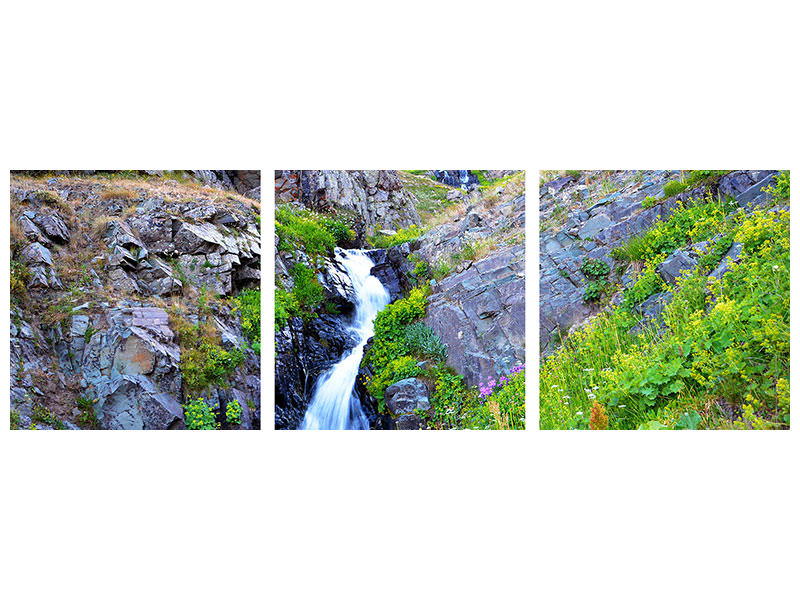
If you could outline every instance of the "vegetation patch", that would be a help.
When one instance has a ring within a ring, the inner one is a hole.
[[[589,324],[564,340],[562,346],[542,364],[540,375],[540,426],[545,429],[682,429],[715,428],[760,429],[789,427],[789,213],[758,210],[749,215],[740,211],[726,219],[726,210],[721,200],[679,207],[674,221],[658,225],[644,236],[638,256],[646,261],[640,276],[619,308],[601,313]],[[677,246],[719,235],[695,271],[679,278],[675,285],[667,288],[655,271],[655,263]],[[642,324],[630,308],[661,289],[669,289],[674,298],[662,315],[663,323]],[[706,269],[715,266],[734,241],[744,246],[738,263],[731,264],[722,281],[707,279]],[[637,334],[630,331],[637,324]]]

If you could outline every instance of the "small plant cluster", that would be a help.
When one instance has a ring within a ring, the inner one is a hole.
[[[10,267],[10,290],[12,297],[19,299],[25,296],[27,287],[30,279],[30,273],[26,265],[16,260],[11,260]]]
[[[790,171],[782,171],[777,175],[775,183],[761,189],[768,193],[775,202],[782,202],[789,199],[790,189]]]
[[[276,288],[275,317],[275,328],[276,332],[283,328],[291,317],[300,316],[307,322],[318,316],[317,310],[325,299],[324,289],[318,280],[316,271],[302,263],[297,263],[290,269],[294,283],[293,289],[289,291],[285,290],[277,283]],[[332,312],[331,307],[327,307],[328,312]]]
[[[597,259],[586,259],[582,265],[581,270],[587,278],[584,288],[584,302],[596,302],[601,298],[607,286],[607,278],[611,268],[604,261]]]
[[[698,237],[717,234],[716,240],[697,270],[684,275],[669,289],[674,298],[662,313],[663,325],[646,325],[635,335],[628,332],[639,321],[626,305],[635,303],[657,286],[652,264],[646,265],[643,274],[631,290],[631,300],[614,310],[601,313],[594,321],[567,338],[559,349],[543,363],[540,372],[541,428],[610,428],[614,429],[783,428],[789,427],[789,214],[785,211],[756,210],[751,214],[739,213],[724,221],[719,212],[696,212],[697,219],[688,226],[686,240],[697,241]],[[722,281],[708,279],[704,270],[718,260],[735,241],[743,245],[739,262],[731,264]],[[655,228],[662,233],[670,230],[662,225]],[[657,245],[658,237],[650,235],[649,240]],[[708,291],[715,301],[709,306]],[[714,229],[704,219],[717,224]]]
[[[414,241],[423,235],[426,230],[416,225],[412,225],[405,229],[401,229],[391,235],[378,234],[369,238],[370,243],[376,248],[388,248],[408,242]]]
[[[677,195],[681,193],[686,190],[689,186],[689,184],[684,182],[678,181],[671,181],[666,183],[663,188],[664,198],[669,198]]]
[[[242,421],[242,415],[243,411],[242,407],[239,402],[234,399],[227,401],[226,412],[226,423],[240,425]]]
[[[211,409],[202,397],[193,398],[188,399],[184,407],[184,418],[187,430],[215,430],[220,428]]]
[[[94,407],[95,400],[82,396],[76,399],[76,404],[80,412],[77,418],[78,424],[85,429],[99,429],[100,425],[95,412]]]
[[[256,354],[260,354],[260,341],[261,337],[260,322],[261,294],[260,289],[247,289],[239,293],[233,300],[233,302],[240,314],[243,333],[251,345]]]
[[[511,429],[523,428],[525,417],[525,364],[513,367],[507,376],[503,376],[496,380],[492,377],[484,384],[479,384],[479,395],[483,404],[494,417],[492,428]]]
[[[223,349],[220,343],[219,333],[210,322],[206,321],[195,325],[181,318],[177,318],[174,325],[181,348],[181,361],[180,366],[184,385],[191,393],[197,393],[213,385],[227,388],[229,378],[233,371],[244,362],[244,354],[240,348],[234,348],[227,350]]]

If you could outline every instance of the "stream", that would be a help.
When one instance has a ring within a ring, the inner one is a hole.
[[[390,302],[390,294],[380,281],[370,273],[374,263],[363,250],[345,250],[336,248],[337,258],[346,271],[351,280],[356,300],[353,320],[348,327],[359,339],[358,345],[344,354],[338,363],[320,377],[315,386],[312,400],[306,412],[300,428],[310,430],[350,430],[369,429],[369,424],[354,389],[365,345],[374,332],[373,322],[378,312]]]

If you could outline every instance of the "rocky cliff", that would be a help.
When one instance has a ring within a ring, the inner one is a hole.
[[[11,382],[12,426],[41,428],[174,429],[197,426],[195,411],[207,416],[204,428],[258,428],[260,423],[260,364],[256,292],[260,286],[259,204],[223,185],[218,188],[157,175],[72,172],[51,177],[11,176],[12,269],[11,338]],[[260,186],[247,172],[235,172],[251,193]]]
[[[389,170],[302,170],[288,171],[275,171],[276,203],[296,201],[313,210],[321,212],[342,211],[351,211],[360,217],[366,234],[372,235],[381,230],[394,230],[420,224],[420,218],[415,207],[416,199],[404,188],[397,171]]]

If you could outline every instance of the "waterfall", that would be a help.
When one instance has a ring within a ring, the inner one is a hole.
[[[359,342],[357,346],[344,354],[338,363],[320,377],[314,389],[313,399],[304,417],[301,429],[368,429],[368,423],[354,390],[355,383],[366,342],[374,334],[373,321],[379,311],[389,303],[390,297],[388,292],[380,281],[370,273],[374,264],[363,250],[344,250],[337,248],[337,257],[351,279],[356,298],[354,317],[349,329],[358,335]]]

